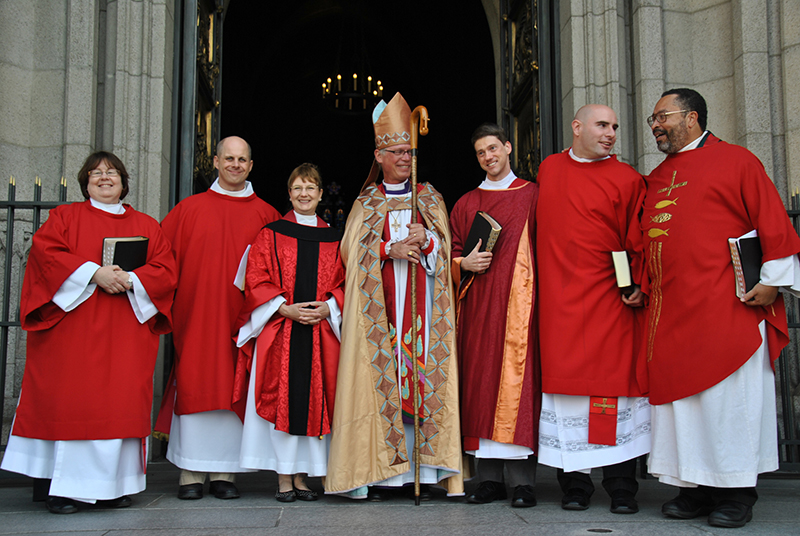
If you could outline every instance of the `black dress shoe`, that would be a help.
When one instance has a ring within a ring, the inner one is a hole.
[[[296,501],[297,497],[296,493],[294,489],[286,492],[282,492],[278,489],[275,493],[275,498],[280,502],[289,503],[287,502],[292,502]]]
[[[230,499],[235,499],[240,497],[239,491],[233,482],[223,481],[219,480],[217,481],[211,481],[210,484],[209,493],[214,495],[216,498],[225,500]]]
[[[69,514],[76,513],[78,509],[73,500],[67,498],[54,496],[48,496],[45,502],[46,507],[51,513],[58,514]]]
[[[737,528],[742,527],[752,519],[752,507],[736,501],[725,500],[719,503],[708,516],[708,522],[711,526],[727,528]]]
[[[89,505],[90,507],[99,508],[123,508],[128,507],[132,505],[132,500],[128,495],[124,495],[115,499],[107,500],[97,500],[93,505]]]
[[[368,490],[367,500],[374,502],[384,502],[389,500],[391,495],[389,490],[370,486]]]
[[[569,510],[585,510],[589,508],[590,498],[589,493],[584,490],[577,488],[570,488],[561,499],[562,509]]]
[[[477,489],[465,499],[468,503],[477,504],[484,504],[492,502],[495,500],[503,500],[507,498],[505,486],[503,483],[492,481],[485,481],[480,483]]]
[[[203,485],[199,483],[194,484],[181,485],[178,492],[177,497],[182,500],[192,500],[201,499],[203,496]]]
[[[516,487],[512,497],[511,504],[512,507],[521,508],[532,507],[536,506],[537,502],[534,493],[534,487],[531,485],[521,485]]]
[[[667,517],[679,519],[692,519],[704,515],[708,515],[713,509],[711,504],[703,502],[693,498],[687,494],[681,492],[678,496],[662,505],[662,514]]]
[[[318,500],[319,496],[315,491],[308,489],[307,490],[303,489],[294,488],[295,494],[297,499],[303,501],[314,501]]]
[[[639,511],[638,503],[633,492],[626,490],[619,489],[613,491],[611,495],[611,501],[610,512],[617,514],[633,514]]]
[[[420,484],[420,493],[419,495],[420,501],[429,501],[433,499],[433,494],[428,484]],[[406,489],[408,497],[413,500],[416,500],[414,486],[412,483],[412,485],[403,487]]]

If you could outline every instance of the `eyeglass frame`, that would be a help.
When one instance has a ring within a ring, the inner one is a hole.
[[[695,110],[680,110],[676,111],[662,112],[656,113],[646,118],[647,124],[651,127],[655,124],[656,120],[659,124],[663,124],[666,120],[667,116],[678,113],[687,113]],[[659,120],[657,116],[664,116],[663,120]]]
[[[89,171],[89,176],[99,178],[105,175],[108,177],[121,177],[121,172],[115,169],[103,170],[98,170],[97,169]]]
[[[387,149],[382,149],[386,152],[392,153],[395,157],[399,158],[403,158],[406,155],[410,155],[411,157],[413,149],[405,150],[393,150],[386,148]]]

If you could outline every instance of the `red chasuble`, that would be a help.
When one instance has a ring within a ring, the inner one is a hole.
[[[339,343],[327,320],[313,326],[296,323],[276,313],[259,334],[256,345],[258,353],[255,387],[256,413],[275,425],[276,429],[293,435],[318,436],[330,433],[333,412],[339,355]],[[278,296],[283,296],[289,304],[312,301],[326,301],[334,296],[341,310],[343,303],[344,270],[339,253],[340,231],[328,227],[320,218],[316,228],[297,224],[293,211],[281,220],[268,224],[257,237],[249,254],[246,279],[246,299],[236,329],[246,323],[254,309]],[[234,403],[242,419],[252,365],[252,357],[255,340],[251,340],[240,349],[235,376]]]
[[[90,440],[146,437],[150,434],[153,378],[159,335],[170,331],[171,325],[170,311],[176,280],[176,271],[169,244],[155,220],[125,205],[125,214],[115,215],[95,208],[87,201],[53,208],[47,221],[34,236],[21,293],[21,324],[27,332],[27,354],[20,399],[13,430],[14,435],[46,440]],[[110,295],[97,286],[91,297],[67,314],[50,300],[70,275],[87,261],[102,265],[102,244],[105,237],[140,236],[149,237],[147,263],[134,271],[159,312],[143,325],[137,321],[126,293]]]
[[[538,424],[541,407],[541,396],[535,314],[536,293],[534,257],[535,245],[535,218],[538,189],[537,185],[517,178],[507,190],[474,190],[464,195],[455,205],[450,218],[453,235],[453,259],[470,254],[462,250],[477,211],[484,211],[500,223],[502,230],[494,247],[491,267],[483,274],[477,274],[466,291],[459,289],[461,299],[457,333],[461,384],[461,420],[465,449],[472,450],[478,447],[478,438],[529,447],[536,452],[538,445]],[[454,281],[460,281],[460,273],[453,273]],[[453,272],[460,271],[457,262]]]
[[[242,198],[229,196],[209,190],[181,201],[164,219],[161,225],[171,242],[179,271],[178,285],[173,308],[174,327],[173,338],[176,350],[175,362],[162,405],[156,430],[169,434],[173,399],[175,414],[181,415],[216,410],[231,410],[234,368],[238,350],[233,342],[235,322],[244,300],[244,294],[233,284],[242,255],[264,225],[281,217],[276,210],[255,195]],[[173,388],[177,391],[177,399],[170,393]]]
[[[631,274],[635,284],[642,282],[642,242],[639,218],[645,187],[642,176],[628,165],[618,162],[615,156],[599,162],[579,163],[565,153],[549,156],[540,166],[537,180],[540,190],[537,218],[537,264],[539,279],[540,312],[539,321],[543,393],[602,397],[641,396],[647,393],[647,369],[641,349],[644,308],[632,308],[622,303],[611,255],[611,251],[627,251],[631,260]]]
[[[742,147],[726,143],[709,134],[702,147],[682,153],[671,154],[647,178],[647,191],[642,219],[646,261],[651,285],[648,312],[647,357],[650,376],[650,401],[654,404],[663,404],[699,393],[718,383],[741,367],[761,345],[758,323],[766,319],[770,357],[774,360],[789,340],[782,296],[770,307],[747,307],[735,295],[735,279],[727,240],[757,229],[763,254],[761,263],[797,254],[800,249],[800,240],[791,223],[778,193],[757,157]]]

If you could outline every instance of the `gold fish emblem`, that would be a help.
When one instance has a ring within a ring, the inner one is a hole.
[[[664,223],[672,219],[672,215],[668,213],[660,213],[653,216],[650,218],[653,223],[657,223],[659,224]]]
[[[656,228],[652,228],[648,230],[648,236],[651,238],[655,238],[663,235],[668,236],[668,230],[670,229],[665,230]]]
[[[678,198],[673,199],[675,200],[662,200],[655,204],[655,208],[657,209],[661,209],[671,205],[676,205],[677,203]]]

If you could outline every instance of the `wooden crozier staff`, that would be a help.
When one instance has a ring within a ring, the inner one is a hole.
[[[419,380],[419,370],[417,350],[417,281],[418,263],[411,263],[411,333],[412,337],[411,352],[413,366],[412,379],[413,387],[414,435],[414,446],[413,453],[415,469],[414,479],[414,486],[415,506],[420,505],[420,434],[419,413],[420,403]],[[425,135],[429,134],[427,124],[429,120],[427,109],[423,106],[418,106],[411,112],[411,153],[412,157],[411,190],[412,195],[411,204],[411,222],[416,224],[418,213],[417,170],[418,134]]]

